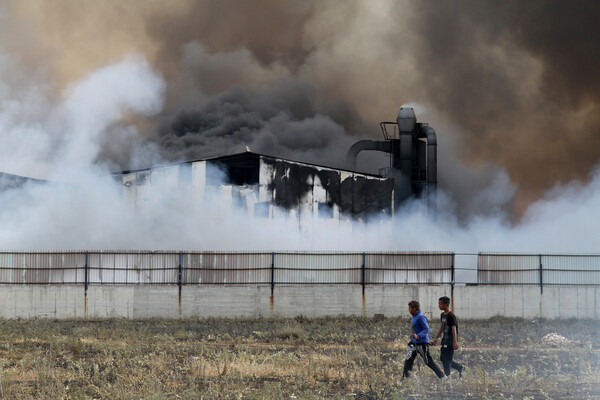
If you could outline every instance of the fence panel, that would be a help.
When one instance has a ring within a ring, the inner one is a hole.
[[[376,253],[366,253],[365,258],[365,284],[443,284],[452,283],[452,269],[453,257],[452,253],[403,253],[399,252],[395,253],[389,253],[380,252]]]
[[[183,271],[182,284],[270,284],[271,280],[272,258],[272,253],[256,252],[189,252],[182,255],[183,260],[182,267]]]
[[[363,258],[362,253],[323,253],[319,252],[309,253],[284,252],[275,254],[274,284],[360,284],[362,280],[362,268]]]
[[[543,285],[600,285],[600,255],[542,255],[543,275]]]
[[[89,284],[178,284],[179,260],[179,253],[171,252],[123,252],[103,251],[101,252],[90,252],[88,261],[89,267],[89,271],[88,278]]]
[[[181,284],[288,284],[293,285],[310,284],[363,284],[367,285],[390,284],[453,284],[453,253],[443,252],[372,252],[368,253],[350,252],[207,252],[90,251],[88,255],[88,284],[117,284],[132,285],[161,284],[180,284],[179,272],[181,267]],[[541,255],[535,254],[479,253],[477,257],[477,283],[481,285],[538,285],[543,289],[543,285],[600,285],[600,255],[569,254]],[[0,252],[0,284],[84,284],[86,273],[86,251],[21,252]]]
[[[478,255],[477,268],[477,280],[479,285],[540,285],[540,256],[531,254],[488,253],[481,253]]]
[[[85,253],[77,252],[0,252],[0,283],[5,284],[75,284],[84,282]]]
[[[7,284],[22,283],[22,281],[18,276],[19,268],[21,268],[22,262],[22,255],[15,253],[0,253],[0,283]]]

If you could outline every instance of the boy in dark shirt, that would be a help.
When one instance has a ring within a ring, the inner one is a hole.
[[[461,377],[465,367],[453,361],[453,352],[459,348],[458,341],[458,326],[456,316],[449,309],[450,299],[446,296],[439,298],[438,306],[443,312],[441,314],[441,325],[435,339],[430,343],[435,346],[439,337],[443,332],[443,336],[441,344],[441,354],[440,358],[442,362],[444,370],[446,376],[450,376],[451,368],[457,369]]]

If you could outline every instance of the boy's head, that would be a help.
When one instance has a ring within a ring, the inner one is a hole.
[[[438,302],[438,306],[440,310],[445,310],[449,308],[450,302],[450,298],[446,296],[442,296],[444,297],[440,297]]]
[[[420,304],[417,300],[413,300],[408,303],[409,314],[413,315],[417,314],[420,309]]]

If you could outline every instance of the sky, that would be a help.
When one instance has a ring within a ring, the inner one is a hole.
[[[38,189],[3,196],[4,207],[0,214],[0,248],[191,248],[228,246],[225,238],[231,230],[239,230],[241,216],[234,216],[215,244],[181,232],[165,240],[168,221],[176,220],[194,230],[198,221],[157,204],[150,217],[131,216],[108,177],[107,172],[243,152],[247,146],[257,153],[343,168],[347,149],[359,139],[382,140],[378,122],[394,120],[401,105],[414,106],[419,122],[427,122],[437,131],[440,216],[434,221],[410,204],[399,211],[402,240],[370,232],[357,241],[355,232],[336,232],[337,241],[326,245],[332,249],[361,246],[386,250],[412,249],[594,252],[600,242],[598,208],[600,204],[600,80],[597,75],[600,65],[600,3],[589,1],[570,3],[555,1],[347,1],[201,1],[183,0],[29,1],[5,0],[0,3],[0,171],[66,183],[70,189],[40,193]],[[362,152],[357,167],[368,173],[386,165],[385,156]],[[286,237],[279,247],[314,248],[315,237],[303,244]],[[253,227],[279,238],[286,226]],[[84,194],[68,185],[90,183]],[[247,243],[243,246],[257,249],[273,242]],[[123,230],[123,221],[127,218],[136,231]],[[183,199],[162,199],[173,204]]]

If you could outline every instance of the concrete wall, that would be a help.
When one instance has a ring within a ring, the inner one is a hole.
[[[13,285],[0,285],[0,318],[5,319],[28,318],[80,318],[84,316],[85,303],[84,302],[84,286],[67,286],[33,285],[29,286]]]
[[[561,319],[575,318],[582,319],[593,319],[600,320],[600,287],[571,287],[545,286],[542,294],[539,287],[527,286],[468,286],[455,288],[454,295],[454,308],[457,315],[470,318],[486,318],[496,315],[509,317]]]
[[[407,302],[415,298],[421,302],[424,313],[431,318],[438,316],[437,299],[445,295],[450,296],[450,286],[384,285],[367,287],[363,298],[362,287],[355,285],[276,286],[272,299],[270,286],[183,286],[180,300],[178,286],[124,286],[90,286],[86,297],[83,286],[77,285],[52,286],[48,285],[22,286],[14,285],[0,285],[0,319],[29,318],[146,318],[159,317],[168,318],[191,317],[291,317],[302,315],[310,318],[326,316],[353,315],[372,317],[375,313],[389,316],[408,316]],[[574,318],[600,320],[600,287],[544,287],[543,295],[538,287],[498,286],[461,286],[454,289],[454,310],[462,319],[485,318],[498,315],[508,317],[562,319]]]

